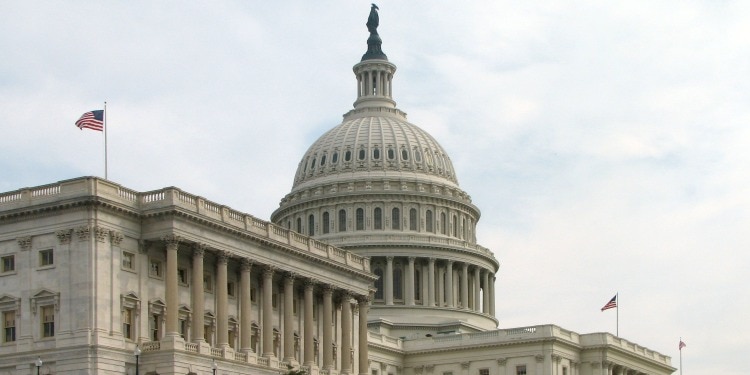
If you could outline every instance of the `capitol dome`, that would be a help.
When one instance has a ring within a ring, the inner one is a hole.
[[[429,133],[408,121],[393,99],[393,78],[396,68],[381,50],[381,40],[377,32],[377,12],[373,7],[369,24],[368,50],[353,69],[356,78],[357,94],[353,109],[344,115],[342,122],[319,137],[302,156],[295,174],[291,191],[282,198],[279,207],[271,216],[271,222],[367,258],[378,281],[374,282],[370,317],[377,320],[381,331],[396,336],[410,337],[427,334],[473,332],[496,328],[494,292],[495,275],[500,265],[491,251],[477,244],[475,229],[481,213],[467,193],[460,189],[451,159],[443,148]]]

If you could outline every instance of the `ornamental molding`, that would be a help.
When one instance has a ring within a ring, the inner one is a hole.
[[[124,236],[121,232],[112,230],[110,230],[110,238],[111,244],[115,246],[119,246],[124,238]]]
[[[80,242],[81,241],[86,241],[90,238],[91,234],[91,228],[88,226],[80,226],[76,228],[75,227],[75,232]]]
[[[32,237],[30,236],[24,236],[26,237],[21,237],[17,238],[17,242],[21,250],[29,250],[31,249],[32,241]]]
[[[42,306],[54,305],[55,311],[59,313],[60,296],[59,292],[53,292],[47,289],[42,289],[30,298],[30,306],[32,314],[36,315],[37,311],[37,307]]]
[[[106,240],[106,239],[109,234],[109,230],[100,226],[98,226],[94,225],[93,228],[94,235],[96,239],[97,242],[102,242],[103,244]]]
[[[70,229],[59,230],[55,232],[55,233],[59,243],[60,245],[70,244],[72,238],[73,230],[72,228]]]

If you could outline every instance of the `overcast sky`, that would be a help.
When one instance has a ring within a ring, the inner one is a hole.
[[[599,311],[616,292],[620,294],[619,333],[627,339],[672,357],[672,365],[679,366],[678,340],[683,337],[683,374],[746,374],[744,349],[750,348],[750,275],[750,127],[750,1],[497,1],[449,2],[379,1],[383,50],[397,67],[393,96],[410,121],[431,133],[451,155],[461,186],[483,212],[477,233],[480,244],[493,250],[501,264],[496,289],[500,328],[552,323],[580,333],[616,331],[616,310]],[[368,1],[196,2],[113,1],[108,2],[4,1],[0,7],[0,192],[87,175],[104,176],[103,133],[78,130],[73,123],[84,112],[108,105],[109,179],[135,190],[146,191],[172,186],[267,220],[290,188],[299,159],[316,138],[338,123],[355,101],[356,83],[351,69],[366,50]]]

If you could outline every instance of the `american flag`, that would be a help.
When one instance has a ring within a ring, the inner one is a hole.
[[[606,309],[616,308],[617,306],[617,295],[615,295],[610,301],[601,308],[601,311],[608,310]]]
[[[680,350],[685,347],[686,347],[686,343],[685,345],[684,341],[680,340],[679,344],[679,348],[678,349]]]
[[[98,131],[103,131],[103,124],[104,110],[95,110],[84,113],[74,124],[82,130],[86,128]]]

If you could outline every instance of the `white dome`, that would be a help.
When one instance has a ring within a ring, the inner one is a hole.
[[[433,137],[417,126],[406,121],[402,114],[396,109],[383,108],[387,113],[376,116],[369,115],[368,110],[347,114],[344,122],[325,133],[309,148],[302,158],[297,170],[292,191],[302,190],[323,183],[327,184],[339,180],[348,180],[359,178],[380,179],[380,178],[408,180],[441,185],[458,189],[458,184],[451,161],[446,152]]]

